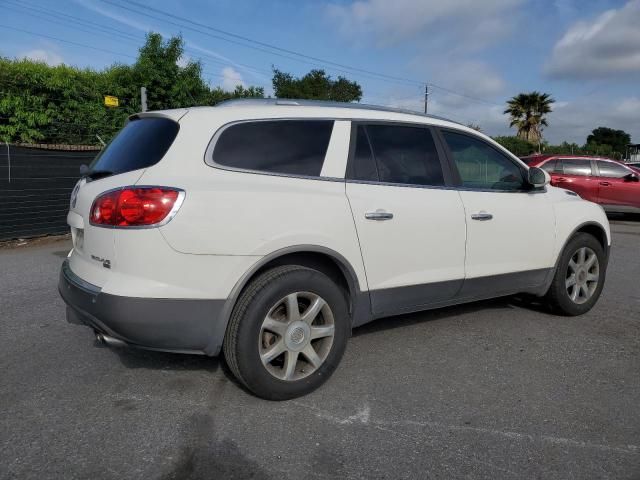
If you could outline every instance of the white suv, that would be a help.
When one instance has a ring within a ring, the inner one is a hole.
[[[306,394],[323,383],[339,363],[352,328],[381,317],[518,293],[536,294],[562,315],[578,315],[592,309],[603,287],[610,243],[609,223],[601,208],[568,191],[549,186],[547,172],[527,166],[488,137],[454,122],[413,113],[361,105],[302,101],[246,100],[205,107],[136,114],[92,164],[74,190],[68,217],[74,246],[62,267],[59,290],[68,307],[68,321],[90,325],[102,341],[164,351],[218,355],[222,350],[233,373],[249,390],[266,399],[284,399]]]

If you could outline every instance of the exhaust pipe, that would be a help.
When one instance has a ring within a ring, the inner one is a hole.
[[[106,345],[114,347],[122,347],[126,346],[125,342],[110,336],[104,334],[96,331],[96,340],[99,344]]]

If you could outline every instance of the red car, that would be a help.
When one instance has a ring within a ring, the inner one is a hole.
[[[521,159],[530,166],[534,166],[544,169],[551,175],[551,185],[574,191],[587,200],[600,204],[608,212],[633,213],[640,213],[640,176],[637,171],[617,161],[605,158],[570,155],[530,155]]]

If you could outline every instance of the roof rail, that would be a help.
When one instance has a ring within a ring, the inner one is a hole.
[[[233,99],[224,101],[216,105],[216,107],[249,106],[306,106],[336,108],[342,108],[388,112],[407,114],[429,118],[447,121],[455,124],[462,125],[461,123],[446,118],[407,109],[367,104],[342,102],[318,100],[296,99],[260,98],[245,98],[243,99]]]

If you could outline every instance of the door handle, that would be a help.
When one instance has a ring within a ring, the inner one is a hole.
[[[558,178],[556,178],[556,182],[566,182],[567,180],[566,178],[560,177]]]
[[[611,184],[612,183],[605,181],[603,181],[599,183],[602,186],[610,186]]]
[[[481,221],[487,221],[492,219],[493,215],[489,213],[484,212],[480,212],[471,215],[471,219]]]
[[[379,209],[373,212],[366,212],[365,214],[365,218],[369,220],[372,220],[381,221],[393,219],[393,213],[387,212],[382,209]]]

